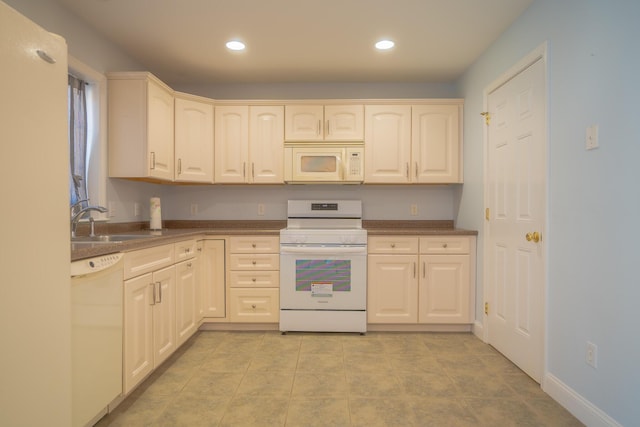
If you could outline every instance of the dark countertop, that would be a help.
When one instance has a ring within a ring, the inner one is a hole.
[[[109,224],[103,224],[96,229],[97,234],[125,234],[129,235],[140,234],[140,239],[127,240],[122,242],[81,244],[71,243],[71,261],[118,252],[126,252],[186,240],[190,238],[198,238],[210,236],[247,235],[279,235],[280,230],[286,227],[286,221],[175,221],[171,220],[163,222],[165,227],[160,231],[152,231],[145,229],[146,223]],[[408,221],[363,220],[363,227],[367,229],[369,235],[473,235],[477,235],[477,231],[453,228],[453,221],[444,220]],[[80,228],[78,234],[82,235],[84,229]]]

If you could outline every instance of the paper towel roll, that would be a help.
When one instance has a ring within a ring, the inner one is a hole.
[[[152,197],[150,200],[150,230],[160,230],[162,227],[160,197]]]

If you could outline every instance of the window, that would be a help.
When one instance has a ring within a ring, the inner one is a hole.
[[[70,56],[69,60],[70,88],[69,93],[74,97],[74,104],[84,93],[84,114],[81,108],[74,108],[74,122],[79,126],[73,125],[74,131],[70,122],[70,171],[69,188],[70,204],[83,199],[89,199],[91,205],[106,206],[107,157],[106,144],[106,80],[105,76]],[[103,220],[107,218],[106,214],[98,214],[94,212],[92,216],[98,220]],[[70,108],[70,120],[72,117]]]

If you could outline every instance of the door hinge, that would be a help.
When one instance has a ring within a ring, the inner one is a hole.
[[[491,115],[489,112],[482,112],[480,113],[485,119],[485,123],[486,125],[490,125]]]
[[[485,315],[489,315],[489,303],[487,302],[485,302],[484,309]]]
[[[485,211],[485,218],[486,220],[490,220],[490,208],[486,208]]]

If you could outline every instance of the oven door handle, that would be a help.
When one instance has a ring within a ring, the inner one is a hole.
[[[305,246],[295,246],[291,247],[287,246],[285,247],[281,246],[280,251],[281,254],[331,254],[335,255],[342,254],[366,254],[367,250],[366,246],[348,247],[327,247]]]

